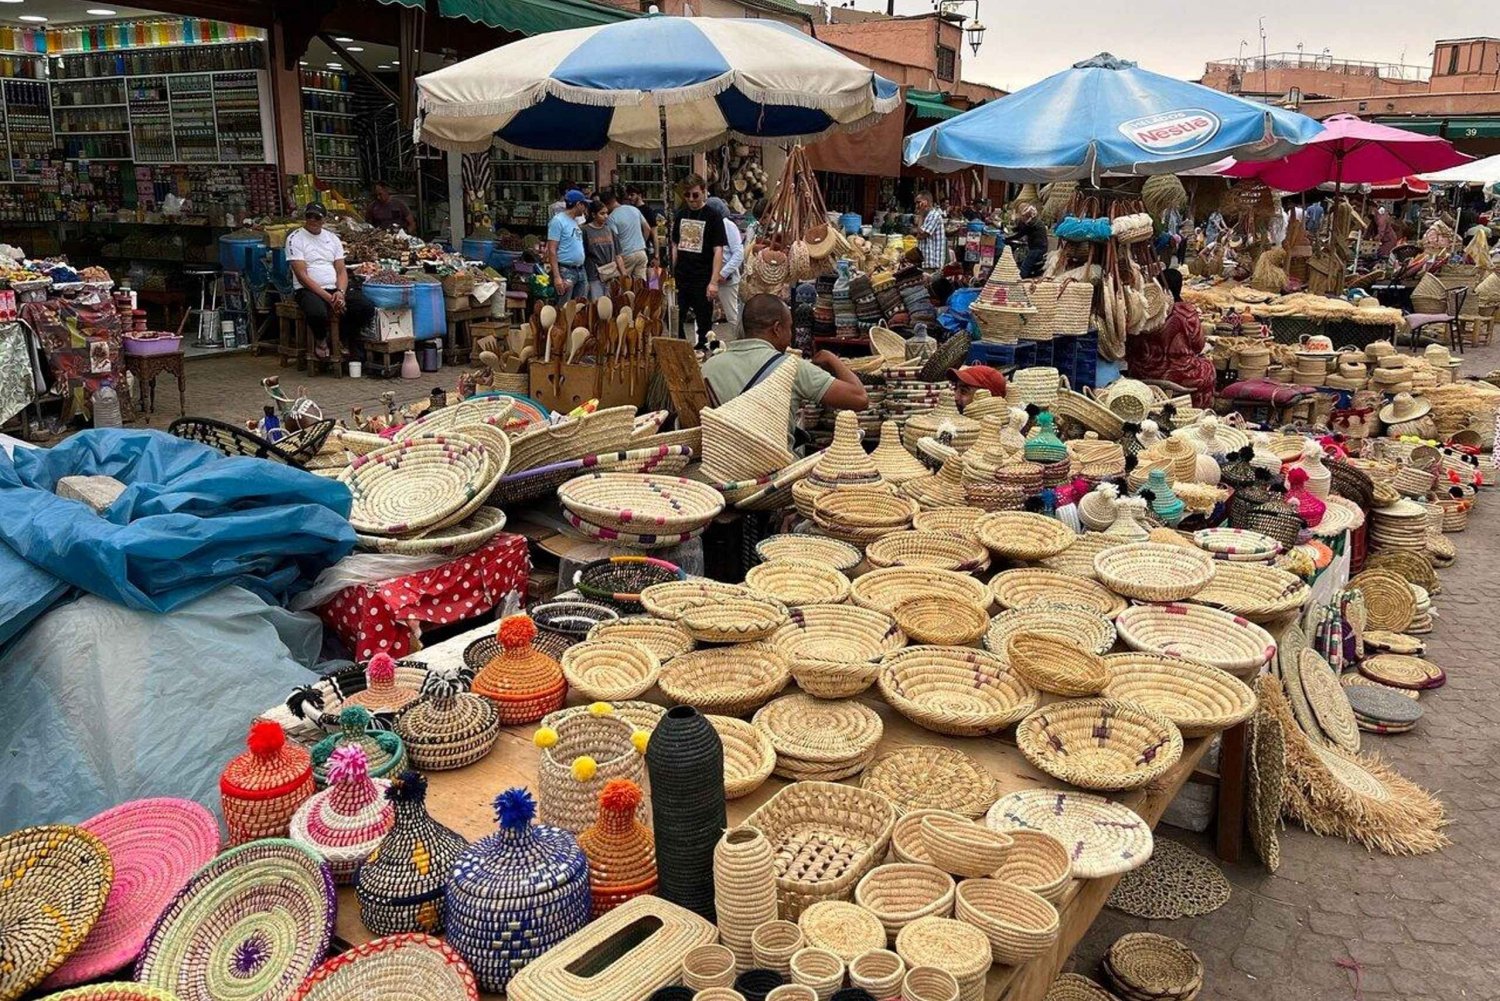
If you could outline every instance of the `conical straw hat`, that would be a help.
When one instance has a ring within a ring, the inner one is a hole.
[[[879,443],[869,458],[887,483],[899,484],[927,474],[927,468],[902,445],[899,427],[896,422],[887,420],[883,423]]]
[[[962,479],[963,459],[961,455],[953,455],[945,460],[937,473],[913,479],[902,485],[901,492],[917,502],[925,510],[936,508],[965,506],[966,502]]]
[[[720,482],[740,481],[772,474],[796,460],[787,447],[791,417],[792,390],[799,361],[789,360],[777,365],[761,383],[722,406],[701,411],[703,458],[702,464],[710,479]]]
[[[833,438],[828,448],[810,474],[809,479],[821,485],[835,486],[839,483],[854,480],[866,483],[880,480],[881,474],[876,465],[861,444],[861,438],[857,415],[852,411],[845,410],[837,412]]]
[[[1009,401],[1003,397],[997,397],[991,394],[989,390],[978,389],[964,411],[965,416],[978,420],[994,415],[1008,416],[1010,405]]]

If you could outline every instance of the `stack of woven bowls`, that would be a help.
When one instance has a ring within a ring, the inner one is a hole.
[[[1405,550],[1420,552],[1425,551],[1428,520],[1426,509],[1418,503],[1403,499],[1391,504],[1376,508],[1371,513],[1369,520],[1369,546],[1374,551]]]
[[[391,443],[354,459],[337,477],[351,492],[353,502],[349,518],[363,548],[376,551],[411,554],[440,552],[453,556],[477,548],[505,526],[504,513],[483,505],[508,467],[509,445],[503,433],[495,432],[495,442],[454,432],[417,436]]]
[[[815,499],[812,520],[822,534],[862,547],[888,534],[910,528],[912,519],[919,509],[915,501],[892,494],[882,487],[857,487],[823,493]]]
[[[1194,952],[1170,937],[1149,933],[1132,933],[1121,937],[1112,945],[1103,962],[1103,968],[1117,995],[1126,1001],[1190,1001],[1197,997],[1203,986],[1203,964]]]
[[[708,485],[684,478],[635,473],[595,473],[571,479],[556,490],[570,524],[588,537],[643,549],[674,545],[696,537],[724,507],[723,495]]]
[[[776,751],[775,774],[793,780],[836,781],[862,772],[872,760],[883,732],[883,725],[878,714],[858,700],[825,700],[798,693],[779,698],[758,710],[753,719],[754,726],[768,736]]]

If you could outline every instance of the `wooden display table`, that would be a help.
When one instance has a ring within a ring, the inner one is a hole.
[[[467,363],[470,359],[473,339],[470,326],[473,322],[493,319],[492,309],[488,304],[460,309],[446,309],[446,336],[443,343],[443,363],[451,365]]]
[[[494,749],[483,760],[459,770],[428,773],[427,808],[437,820],[473,840],[496,831],[492,802],[497,793],[517,785],[537,791],[537,750],[531,741],[535,726],[503,728]],[[1072,951],[1098,915],[1119,877],[1073,881],[1060,905],[1061,933],[1053,949],[1019,967],[996,965],[991,970],[985,995],[987,1001],[1040,1001]],[[885,729],[878,753],[909,745],[933,744],[959,748],[979,761],[998,779],[1000,796],[1023,789],[1058,788],[1059,783],[1031,767],[1008,734],[991,738],[953,738],[922,729],[885,704],[877,694],[867,694],[863,699],[881,715]],[[1153,829],[1206,750],[1207,739],[1187,739],[1181,761],[1153,785],[1114,797],[1140,815]],[[462,652],[471,641],[492,634],[495,625],[487,624],[406,657],[435,667],[462,666]],[[353,946],[375,937],[362,925],[353,888],[341,887],[335,937]],[[738,824],[787,783],[774,775],[751,795],[728,802],[729,824]],[[570,705],[587,701],[570,697]],[[845,783],[858,784],[857,775]]]

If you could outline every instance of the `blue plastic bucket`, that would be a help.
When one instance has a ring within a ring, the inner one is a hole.
[[[414,336],[419,339],[444,336],[446,332],[446,316],[443,292],[441,284],[436,282],[427,282],[410,285],[412,293],[413,322]]]
[[[239,236],[225,235],[219,239],[219,262],[222,270],[240,273],[252,287],[260,288],[265,286],[267,278],[263,258],[268,245],[264,236]]]
[[[469,238],[463,240],[461,246],[462,255],[466,260],[487,261],[495,249],[496,241],[487,239],[479,239]]]
[[[390,309],[413,306],[413,289],[417,286],[405,285],[394,285],[366,282],[361,288],[368,300],[377,308]],[[442,289],[440,285],[435,285],[434,288]],[[441,298],[438,303],[441,309]]]
[[[862,224],[862,219],[861,215],[854,213],[844,213],[839,218],[840,227],[845,235],[854,235],[860,232]]]

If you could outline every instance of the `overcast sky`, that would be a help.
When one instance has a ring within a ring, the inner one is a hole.
[[[989,29],[978,56],[964,49],[963,78],[1016,90],[1103,50],[1137,62],[1146,69],[1187,79],[1199,78],[1206,60],[1236,57],[1243,39],[1247,55],[1260,52],[1259,17],[1265,17],[1266,52],[1295,52],[1300,41],[1309,57],[1330,47],[1333,57],[1430,65],[1434,39],[1498,33],[1500,29],[1492,5],[1474,0],[1424,0],[1416,17],[1412,4],[1393,0],[1372,0],[1356,5],[1318,0],[1265,0],[1255,4],[1184,3],[1179,0],[1046,0],[1021,4],[1012,0],[979,0],[981,19]],[[896,0],[897,14],[931,12],[932,0]],[[868,10],[885,10],[885,0],[855,0],[855,6]]]

